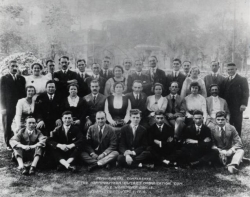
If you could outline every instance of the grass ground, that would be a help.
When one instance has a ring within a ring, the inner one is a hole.
[[[240,167],[241,171],[238,175],[232,175],[222,168],[215,169],[206,167],[198,169],[167,169],[159,167],[153,171],[149,171],[145,169],[114,169],[110,171],[103,169],[97,170],[91,173],[87,172],[86,167],[81,167],[81,172],[77,174],[73,174],[69,172],[57,172],[54,170],[38,171],[35,176],[22,176],[16,169],[17,165],[10,161],[11,155],[7,150],[3,142],[3,137],[1,131],[0,138],[0,196],[18,196],[22,197],[39,196],[102,196],[187,196],[237,196],[241,197],[250,196],[250,165],[244,164]],[[250,124],[250,120],[244,120],[243,125],[243,141],[245,145],[246,156],[250,157],[249,149],[250,147],[250,137],[249,132]]]

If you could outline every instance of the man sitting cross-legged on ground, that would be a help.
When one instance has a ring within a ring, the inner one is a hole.
[[[89,164],[88,169],[88,171],[92,171],[94,169],[98,167],[106,166],[107,169],[111,168],[110,167],[110,163],[115,160],[119,154],[116,150],[117,148],[117,142],[116,135],[113,129],[113,128],[106,124],[106,116],[105,112],[101,111],[100,111],[96,113],[96,124],[92,125],[88,130],[87,135],[87,140],[86,151],[84,151],[81,155],[82,160],[88,164]]]
[[[146,151],[145,151],[147,147],[147,138],[146,129],[140,125],[139,125],[141,118],[141,112],[137,109],[134,109],[130,110],[130,116],[131,124],[128,124],[122,127],[121,132],[121,140],[119,146],[119,150],[120,154],[118,157],[118,164],[121,166],[125,166],[142,167],[142,163],[146,160],[148,156],[148,152]]]
[[[203,112],[198,110],[196,110],[193,114],[193,119],[194,123],[186,128],[183,133],[183,145],[180,151],[177,151],[177,154],[175,155],[175,159],[173,159],[172,163],[177,162],[178,165],[191,165],[191,167],[203,164],[208,164],[216,155],[216,151],[215,151],[211,149],[213,144],[212,142],[211,133],[210,129],[205,125],[203,123]],[[174,154],[173,157],[171,158],[174,158]]]
[[[63,125],[60,127],[55,128],[51,133],[50,136],[47,141],[48,146],[51,148],[52,153],[54,156],[55,161],[60,163],[57,168],[58,171],[63,170],[65,166],[65,168],[73,172],[77,171],[76,170],[76,167],[71,165],[80,153],[82,148],[83,140],[82,134],[78,127],[73,125],[72,124],[73,119],[72,117],[72,113],[69,111],[65,111],[62,115],[62,119]]]
[[[238,133],[235,128],[235,127],[226,122],[226,114],[224,111],[220,111],[216,113],[216,118],[217,126],[212,131],[212,137],[214,140],[214,144],[213,149],[217,150],[219,153],[220,158],[221,162],[225,165],[227,164],[227,159],[229,162],[227,168],[230,173],[237,173],[238,171],[237,167],[238,167],[243,158],[244,154],[243,145],[241,139],[238,134]]]
[[[43,150],[46,144],[46,138],[40,131],[36,129],[36,121],[34,117],[30,116],[29,115],[26,119],[26,127],[24,128],[19,130],[10,140],[10,144],[13,149],[15,157],[18,163],[18,168],[24,175],[31,174],[35,174],[36,167],[38,162],[43,154]],[[29,170],[24,166],[24,161],[33,161]]]

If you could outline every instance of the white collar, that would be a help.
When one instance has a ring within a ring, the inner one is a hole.
[[[35,130],[30,130],[26,129],[26,130],[28,134],[28,135],[32,135],[34,131]]]
[[[53,100],[55,94],[50,95],[50,94],[47,93],[47,94],[50,99],[51,95]]]
[[[130,124],[131,128],[134,128],[134,126],[137,130],[138,125],[136,126],[131,123]]]
[[[151,72],[156,72],[157,67],[151,68],[153,67],[150,68]]]
[[[110,69],[104,70],[106,69],[102,69],[104,74],[104,72],[108,72],[109,70]]]
[[[101,130],[102,134],[103,133],[105,126],[105,124],[104,124]],[[98,129],[100,132],[100,128],[101,128],[98,124]]]
[[[216,73],[212,72],[211,73],[212,76],[216,75],[215,76],[217,77],[219,73],[218,70]]]
[[[170,93],[171,97],[172,100],[173,96],[176,100],[177,94],[173,95],[174,94]]]
[[[212,98],[217,100],[218,99],[219,99],[218,95],[216,96],[212,96]]]
[[[137,72],[136,70],[136,74],[140,76],[142,73],[143,72]]]
[[[67,132],[69,130],[71,125],[65,126],[67,125],[63,125],[64,128]]]
[[[92,96],[93,98],[95,96],[97,99],[98,93],[94,95],[92,92]]]
[[[237,73],[236,72],[233,76],[229,76],[229,80],[230,78],[233,79],[234,79]],[[233,78],[231,78],[231,77],[232,77]]]
[[[69,69],[68,68],[65,70],[62,69],[62,72],[65,73],[66,72],[67,73]]]
[[[199,126],[195,124],[196,129],[201,129],[202,127],[202,125]]]
[[[81,72],[79,69],[79,74],[83,74],[85,77],[86,72]]]
[[[135,96],[135,99],[138,94],[140,97],[140,93],[137,93],[133,92],[134,98]]]
[[[178,76],[180,71],[174,71],[173,69],[172,73],[173,71],[174,76],[177,75]]]
[[[93,74],[93,78],[94,78],[97,79],[95,78],[99,79],[99,74],[97,75]]]
[[[219,128],[220,132],[223,127],[224,132],[226,130],[225,127],[225,125],[222,127],[219,126]]]
[[[161,128],[162,129],[164,125],[163,123],[161,126],[157,124],[156,124],[158,128]]]

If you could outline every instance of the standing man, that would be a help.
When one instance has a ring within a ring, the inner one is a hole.
[[[237,73],[237,68],[235,64],[234,63],[231,63],[227,64],[227,70],[229,77],[225,79],[221,90],[223,91],[222,93],[222,97],[226,100],[228,105],[231,117],[230,120],[230,124],[234,126],[239,134],[240,137],[241,135],[242,123],[243,115],[243,111],[245,111],[248,104],[249,92],[249,88],[248,83],[246,78],[241,76]]]
[[[55,65],[54,61],[52,60],[47,60],[46,63],[46,65],[48,72],[45,76],[50,80],[53,80],[54,79]]]
[[[79,90],[78,95],[79,97],[83,97],[83,96],[87,95],[88,91],[88,86],[86,82],[86,79],[90,77],[90,75],[88,75],[85,71],[86,65],[86,61],[84,59],[81,59],[77,60],[77,66],[78,70],[77,75],[77,81],[79,86]]]
[[[113,71],[111,69],[110,71],[111,61],[110,57],[106,56],[107,57],[104,57],[103,61],[103,65],[102,65],[103,67],[100,72],[100,76],[104,78],[106,81],[110,78],[114,77]]]
[[[178,82],[178,86],[179,90],[178,89],[178,94],[180,94],[184,80],[186,79],[186,77],[181,71],[180,73],[181,64],[181,60],[179,59],[174,59],[173,62],[173,69],[171,74],[168,74],[166,78],[167,78],[167,82],[166,87],[170,87],[171,82],[175,81]],[[170,92],[169,89],[166,90],[167,94],[171,93]]]
[[[87,120],[86,125],[87,127],[95,123],[96,117],[96,113],[99,111],[104,111],[104,106],[106,98],[103,94],[99,93],[100,88],[99,81],[95,80],[92,80],[90,83],[90,85],[91,93],[85,96],[84,99],[86,102],[89,109],[87,113]]]
[[[220,67],[219,64],[219,62],[213,61],[211,63],[211,67],[212,73],[205,76],[204,79],[205,84],[207,92],[207,95],[208,97],[211,96],[210,92],[209,90],[211,85],[213,84],[217,84],[220,90],[222,88],[222,84],[225,78],[222,75],[218,74],[218,71]]]
[[[93,73],[93,76],[91,76],[87,78],[86,78],[85,82],[86,82],[89,88],[90,91],[90,84],[92,80],[97,80],[99,83],[100,88],[99,92],[102,94],[104,94],[104,89],[106,81],[103,77],[100,76],[100,71],[101,69],[99,64],[97,63],[93,63],[91,68]]]
[[[10,139],[13,135],[13,131],[12,133],[11,126],[15,115],[16,109],[16,105],[18,100],[24,97],[26,97],[25,86],[25,79],[23,76],[17,75],[18,69],[17,61],[13,60],[9,62],[9,74],[7,74],[1,77],[0,82],[0,89],[1,95],[0,93],[1,101],[2,125],[3,125],[4,137],[6,145],[8,150],[11,150],[9,142]]]
[[[110,167],[110,162],[115,161],[119,154],[116,150],[117,148],[117,142],[116,135],[112,127],[106,124],[106,115],[104,111],[98,111],[96,114],[96,124],[91,126],[88,130],[87,135],[87,140],[86,151],[81,154],[82,160],[88,164],[88,171],[91,171],[96,168],[104,166],[109,169]]]
[[[184,73],[186,76],[187,77],[188,77],[190,70],[191,66],[191,62],[186,60],[183,62],[183,69]]]
[[[149,63],[150,69],[146,71],[146,74],[150,76],[150,81],[152,85],[156,83],[159,83],[163,85],[166,84],[166,76],[164,71],[158,68],[157,69],[157,65],[158,61],[156,56],[150,56],[149,59]],[[163,92],[163,96],[166,96],[166,94],[167,93]],[[151,92],[152,94],[152,90],[151,88]]]
[[[127,58],[123,60],[123,64],[124,72],[123,76],[127,79],[128,79],[128,76],[132,74],[133,73],[135,73],[131,70],[132,64],[132,60],[128,58]]]
[[[38,96],[36,100],[35,107],[35,111],[34,113],[37,119],[38,124],[37,125],[37,129],[42,130],[44,135],[49,136],[50,131],[54,130],[54,128],[62,125],[61,118],[60,110],[61,108],[61,98],[56,91],[56,86],[55,81],[51,80],[49,80],[46,84],[46,93],[44,93]]]
[[[132,87],[133,83],[135,80],[139,80],[142,81],[143,92],[147,95],[151,95],[151,90],[152,84],[151,84],[149,75],[147,75],[142,72],[143,66],[143,62],[140,60],[136,60],[135,63],[135,72],[129,75],[128,74],[127,85],[127,92],[132,92]]]
[[[63,56],[59,59],[59,63],[62,69],[63,70],[58,71],[54,73],[54,80],[55,80],[57,84],[57,90],[60,94],[63,97],[61,98],[65,98],[69,95],[67,86],[72,83],[77,83],[77,74],[73,71],[69,70],[68,65],[69,67],[69,57],[65,56]]]
[[[57,168],[58,171],[65,169],[65,168],[73,172],[74,172],[76,171],[76,167],[71,164],[75,161],[75,159],[80,155],[82,148],[83,143],[84,145],[82,134],[78,127],[73,125],[72,124],[73,120],[72,116],[72,112],[68,111],[65,111],[62,115],[62,119],[63,125],[60,127],[55,128],[51,133],[49,139],[48,137],[47,143],[50,148],[56,162],[60,163],[59,164]]]

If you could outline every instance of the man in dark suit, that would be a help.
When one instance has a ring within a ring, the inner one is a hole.
[[[61,98],[56,91],[56,86],[54,81],[53,80],[49,80],[46,84],[46,93],[44,93],[38,96],[36,100],[35,107],[35,111],[34,113],[37,119],[38,124],[37,125],[37,129],[40,129],[43,133],[44,135],[49,136],[50,131],[54,130],[54,128],[62,125],[61,118],[60,110],[61,108]]]
[[[136,72],[132,73],[133,74],[128,75],[127,84],[127,92],[132,92],[133,81],[138,80],[142,81],[143,88],[143,92],[147,95],[151,95],[151,90],[152,84],[151,84],[149,75],[146,75],[146,74],[142,72],[143,64],[144,63],[140,60],[136,60],[135,62],[135,66]]]
[[[100,85],[99,86],[99,81],[95,80],[92,80],[90,83],[90,85],[91,93],[85,96],[84,99],[86,102],[89,108],[88,112],[87,113],[87,120],[86,125],[87,127],[95,123],[96,117],[96,113],[99,111],[104,111],[104,106],[106,98],[103,94],[99,93]]]
[[[243,115],[243,111],[245,111],[248,104],[249,92],[249,88],[248,84],[247,79],[237,74],[237,68],[235,64],[234,63],[230,63],[228,64],[227,65],[227,70],[229,77],[225,79],[221,89],[222,93],[222,98],[224,98],[227,102],[230,113],[230,124],[234,126],[239,134],[240,135],[241,135],[242,123]]]
[[[121,166],[125,166],[142,167],[142,163],[146,162],[148,156],[148,152],[146,151],[145,151],[148,145],[147,140],[147,134],[145,128],[139,125],[141,117],[141,112],[137,109],[132,109],[130,112],[130,116],[131,124],[125,125],[121,130],[121,138],[119,146],[119,150],[120,154],[118,157],[118,164]]]
[[[158,61],[156,56],[150,56],[149,59],[149,63],[150,69],[146,71],[146,74],[150,76],[150,80],[151,84],[160,83],[163,85],[167,84],[166,83],[166,76],[164,71],[158,68],[157,67],[157,63]],[[163,95],[164,96],[166,96],[166,92],[164,90]],[[151,91],[152,93],[152,88]]]
[[[86,82],[88,86],[88,90],[89,94],[91,92],[90,85],[91,81],[93,80],[97,80],[99,83],[100,88],[99,92],[102,94],[104,94],[104,89],[106,81],[103,77],[100,76],[100,71],[101,69],[99,64],[97,63],[93,63],[91,68],[93,73],[93,76],[91,76],[87,78],[86,78],[85,82]]]
[[[86,83],[86,79],[92,76],[90,76],[90,75],[85,72],[86,65],[86,61],[84,59],[81,59],[77,60],[77,69],[78,67],[77,76],[77,80],[79,87],[78,96],[82,97],[88,94],[88,84]]]
[[[218,74],[218,71],[220,67],[219,64],[219,62],[213,61],[211,63],[211,67],[212,73],[205,76],[204,79],[205,84],[207,92],[207,97],[211,96],[210,91],[210,86],[213,84],[217,84],[220,90],[222,88],[222,84],[225,79],[222,75]],[[221,96],[220,94],[219,96]]]
[[[91,126],[88,130],[87,135],[87,141],[86,150],[81,154],[82,160],[88,164],[88,171],[92,171],[94,169],[99,167],[106,166],[106,168],[110,168],[110,162],[115,161],[119,154],[116,150],[117,148],[117,142],[116,135],[114,131],[110,126],[106,124],[106,116],[105,112],[101,111],[100,111],[96,113],[96,124]]]
[[[185,122],[184,124],[185,118],[185,107],[181,98],[177,93],[179,91],[178,82],[175,82],[175,81],[171,83],[169,88],[170,92],[170,94],[166,97],[168,101],[168,103],[166,111],[166,117],[170,124],[174,129],[174,136],[176,140],[180,139],[182,131],[185,126]]]
[[[175,155],[175,159],[171,158],[179,164],[190,165],[193,167],[195,166],[207,164],[211,161],[214,156],[217,155],[215,151],[211,149],[213,144],[212,142],[211,133],[210,129],[205,125],[203,123],[203,112],[196,110],[193,114],[193,118],[194,124],[191,125],[187,127],[183,133],[183,145],[180,151]]]
[[[100,72],[100,76],[104,78],[106,81],[110,78],[114,77],[113,71],[111,69],[110,71],[111,61],[110,57],[106,56],[105,58],[104,56],[103,63],[103,68]]]
[[[191,61],[185,60],[182,65],[183,66],[183,70],[186,77],[188,76],[190,71],[191,65]]]
[[[170,87],[171,82],[176,81],[178,82],[179,86],[178,94],[180,94],[184,80],[186,79],[186,75],[181,72],[180,73],[181,64],[181,60],[176,58],[176,59],[173,60],[173,70],[170,75],[169,73],[166,77],[166,82],[167,80],[166,87]],[[170,93],[169,89],[166,89],[166,93],[168,94]]]
[[[62,115],[63,126],[55,128],[51,133],[49,139],[48,137],[47,143],[50,148],[56,162],[59,163],[57,170],[67,169],[73,172],[77,171],[76,170],[76,167],[71,164],[75,161],[75,160],[80,154],[82,150],[82,145],[84,144],[83,139],[82,133],[81,132],[77,126],[72,125],[73,118],[72,117],[72,113],[69,111],[65,111]]]
[[[63,56],[59,59],[59,63],[61,66],[62,70],[58,71],[54,73],[54,79],[56,82],[57,87],[57,91],[62,97],[63,98],[67,97],[69,93],[68,94],[68,90],[67,86],[71,83],[78,83],[77,79],[77,75],[76,72],[72,71],[68,69],[69,63],[69,57],[65,56]]]
[[[2,122],[5,142],[8,150],[11,150],[9,143],[10,138],[13,136],[13,131],[12,133],[11,126],[15,115],[16,109],[16,105],[18,100],[26,96],[25,87],[25,79],[23,76],[17,75],[18,70],[18,66],[16,61],[13,60],[9,62],[9,74],[7,74],[1,77],[0,82],[0,90],[1,104]]]
[[[52,60],[50,59],[46,61],[47,72],[45,76],[49,79],[52,80],[54,80],[54,76],[55,66],[55,62]]]

